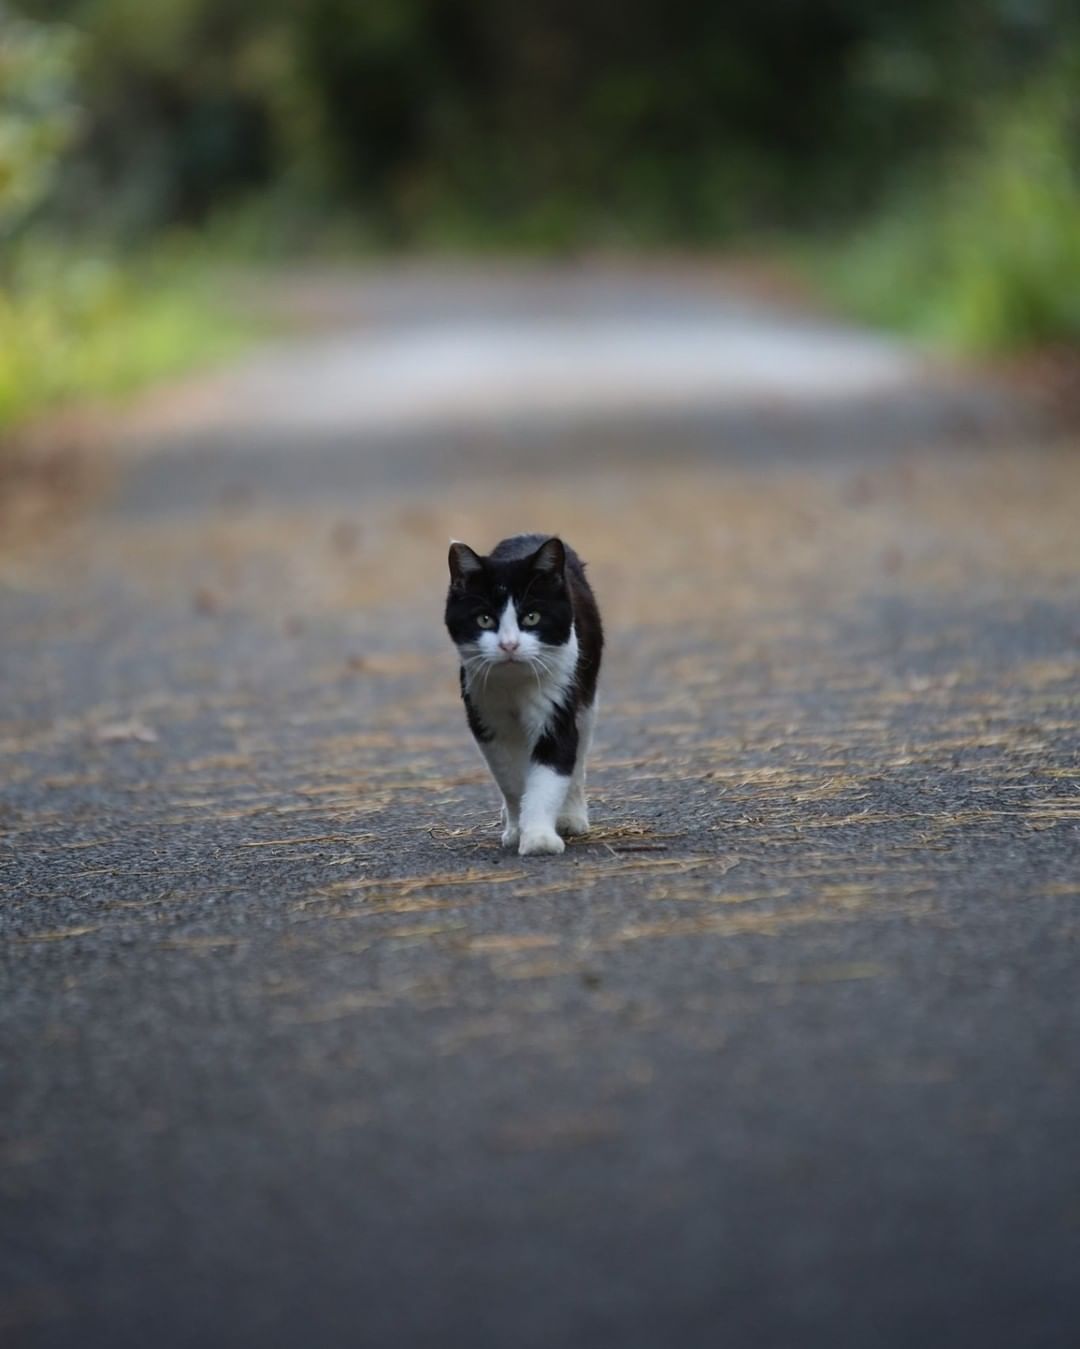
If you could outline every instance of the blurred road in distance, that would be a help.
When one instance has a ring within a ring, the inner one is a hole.
[[[860,398],[910,389],[919,379],[924,365],[903,344],[741,296],[716,278],[657,268],[647,273],[613,266],[595,271],[547,268],[448,270],[415,265],[390,275],[312,272],[293,281],[269,306],[294,318],[305,313],[334,330],[298,346],[290,340],[262,351],[213,385],[200,380],[201,392],[217,391],[205,414],[220,424],[266,425],[297,432],[434,430],[552,417],[688,413],[761,404]]]

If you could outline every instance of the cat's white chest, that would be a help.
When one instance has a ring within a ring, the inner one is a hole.
[[[470,697],[483,723],[497,740],[520,745],[531,750],[551,722],[555,712],[564,699],[573,679],[578,653],[576,634],[572,630],[570,641],[556,652],[547,653],[546,668],[540,672],[534,665],[508,664],[491,671],[488,677],[479,679],[469,690]]]
[[[481,719],[497,740],[522,744],[530,749],[541,736],[551,719],[563,689],[553,685],[551,680],[538,685],[531,673],[526,684],[525,679],[502,680],[503,687],[493,689],[489,687],[480,694],[471,695]]]

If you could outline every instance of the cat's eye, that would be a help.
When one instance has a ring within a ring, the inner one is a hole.
[[[531,611],[520,620],[523,627],[535,627],[540,623],[541,615],[536,611]]]
[[[484,613],[478,616],[476,620],[478,625],[481,629],[488,630],[494,629],[496,625],[495,619],[489,614]]]

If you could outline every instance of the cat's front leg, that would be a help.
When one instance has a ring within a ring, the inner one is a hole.
[[[566,846],[558,834],[558,820],[564,808],[572,774],[577,760],[578,741],[577,720],[572,707],[558,707],[533,749],[524,783],[518,852],[521,858],[533,853],[562,853]]]
[[[578,753],[579,736],[573,709],[561,705],[555,712],[547,727],[532,749],[521,805],[519,855],[564,852],[565,845],[557,830],[557,823],[565,803]]]
[[[595,704],[579,709],[577,716],[578,740],[576,757],[567,793],[557,821],[558,832],[564,836],[583,836],[589,832],[589,818],[586,791],[586,759],[591,742],[595,723],[596,709]]]
[[[519,823],[522,792],[528,765],[527,748],[523,743],[500,742],[493,738],[487,740],[477,740],[500,794],[501,802],[500,816],[502,825],[501,841],[504,847],[515,847],[519,840]]]
[[[546,765],[533,763],[530,768],[521,805],[519,855],[526,855],[564,852],[565,845],[556,828],[556,823],[563,805],[571,778]]]
[[[575,776],[570,782],[565,800],[557,821],[558,832],[564,836],[585,836],[589,831],[589,817],[584,783]]]
[[[518,844],[520,835],[520,798],[504,795],[501,811],[501,818],[503,826],[501,841],[504,847],[514,847]]]

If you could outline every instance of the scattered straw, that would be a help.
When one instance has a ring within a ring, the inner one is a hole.
[[[17,942],[31,944],[57,942],[75,938],[93,933],[99,930],[100,925],[95,924],[58,929],[23,936],[15,939]]]
[[[537,933],[510,935],[497,934],[477,936],[469,939],[467,945],[469,950],[479,952],[508,952],[554,946],[558,944],[558,937]]]
[[[344,834],[323,834],[302,837],[240,842],[234,846],[238,848],[258,848],[284,846],[297,846],[305,844],[328,842],[355,842],[355,836]]]

